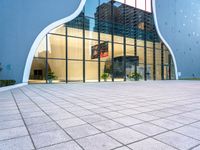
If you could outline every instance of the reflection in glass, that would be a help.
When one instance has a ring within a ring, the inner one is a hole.
[[[170,64],[171,66],[172,78],[175,75],[173,61],[170,63],[170,54],[167,48],[164,46],[164,70],[161,69],[161,41],[156,33],[153,18],[151,11],[151,0],[146,0],[146,12],[145,9],[145,0],[117,0],[113,1],[109,0],[87,0],[84,10],[73,20],[58,27],[47,34],[48,38],[44,37],[36,51],[33,62],[30,77],[30,81],[39,81],[44,82],[46,77],[46,70],[55,74],[56,78],[54,82],[97,82],[103,73],[108,73],[109,77],[107,81],[122,81],[131,73],[137,72],[144,76],[149,80],[153,80],[153,69],[155,64],[157,79],[161,79],[161,72],[163,71],[165,79],[169,79]],[[153,62],[153,41],[155,41],[156,62]],[[148,59],[144,60],[144,49],[146,49],[146,58]],[[146,67],[146,75],[143,74]],[[144,66],[144,62],[147,62],[146,66]]]
[[[53,73],[55,76],[54,82],[65,82],[66,80],[66,64],[65,60],[64,60],[48,59],[48,73]]]
[[[83,62],[81,61],[74,61],[68,60],[68,82],[82,82],[83,80]]]
[[[66,38],[65,36],[53,35],[49,34],[48,37],[48,58],[65,58],[66,54]]]
[[[68,37],[68,50],[67,48],[68,52],[68,59],[75,59],[82,60],[83,58],[83,40],[80,38],[76,38]]]
[[[46,36],[45,36],[40,43],[37,49],[36,50],[34,57],[45,58],[46,58]]]
[[[30,73],[30,77],[29,78],[31,83],[40,82],[41,82],[45,83],[46,81],[45,82],[46,78],[46,59],[34,58],[32,64]]]
[[[97,82],[98,80],[98,62],[96,61],[88,61],[84,62],[86,63],[86,71],[85,69],[86,73],[86,82]]]

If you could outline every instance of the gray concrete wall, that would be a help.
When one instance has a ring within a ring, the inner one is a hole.
[[[18,83],[22,82],[23,74],[26,61],[29,51],[34,41],[37,36],[45,27],[54,22],[61,19],[66,17],[73,13],[78,7],[81,0],[1,0],[0,3],[0,62],[3,66],[3,70],[0,74],[0,79],[15,79]]]
[[[181,77],[179,78],[190,78],[194,76],[196,77],[200,77],[200,1],[198,0],[156,0],[156,7],[157,13],[158,25],[163,36],[168,42],[172,49],[176,58],[177,64],[178,72],[181,72]]]

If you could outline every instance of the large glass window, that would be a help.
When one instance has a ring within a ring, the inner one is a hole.
[[[30,74],[30,81],[43,83],[48,82],[51,75],[53,83],[62,82],[103,82],[102,75],[108,74],[108,78],[107,81],[123,81],[128,78],[128,75],[134,73],[138,73],[145,79],[152,80],[155,75],[157,80],[162,78],[161,74],[164,73],[164,79],[168,79],[175,77],[173,61],[170,59],[171,55],[166,46],[161,47],[162,42],[155,31],[155,26],[153,20],[153,16],[151,12],[151,0],[87,0],[84,9],[75,19],[56,28],[48,33],[41,42],[35,53]],[[163,47],[163,54],[162,56],[161,49]]]
[[[66,37],[64,36],[57,35],[53,35],[49,34],[48,37],[48,58],[65,58],[66,56]]]
[[[67,48],[68,54],[68,59],[75,60],[82,60],[83,58],[83,39],[79,38],[76,38],[68,37],[68,50]]]

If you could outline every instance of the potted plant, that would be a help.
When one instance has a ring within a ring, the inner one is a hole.
[[[109,76],[109,73],[103,73],[101,76],[102,80],[103,78],[105,82],[106,82]]]
[[[142,77],[140,73],[130,73],[132,74],[128,74],[130,75],[128,76],[130,80],[140,81],[138,80],[142,79]]]
[[[54,72],[50,71],[49,73],[48,71],[48,83],[50,83],[51,84],[53,80],[55,80],[57,78]]]

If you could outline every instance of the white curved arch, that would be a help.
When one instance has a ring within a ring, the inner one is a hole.
[[[153,12],[154,20],[157,32],[159,36],[169,50],[172,56],[172,58],[174,63],[175,71],[175,75],[177,81],[179,77],[178,76],[178,72],[176,59],[172,49],[171,48],[167,41],[165,40],[160,31],[158,24],[156,10],[156,0],[152,0],[152,4]]]
[[[30,50],[27,58],[25,67],[23,77],[23,83],[27,83],[28,82],[31,68],[31,66],[35,52],[43,38],[45,37],[48,32],[59,26],[72,20],[78,16],[83,9],[83,8],[85,4],[86,0],[81,0],[81,1],[77,9],[74,13],[67,17],[57,21],[53,23],[48,26],[43,30],[41,31],[35,40]]]

